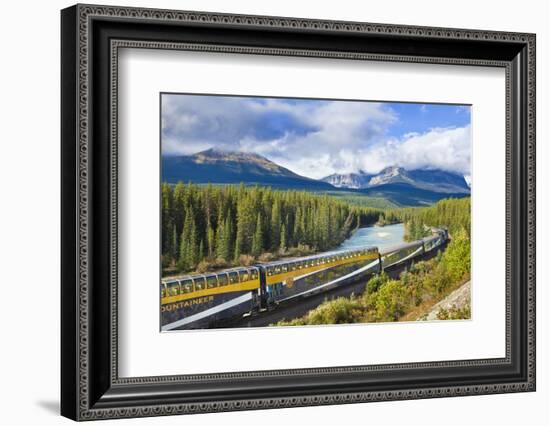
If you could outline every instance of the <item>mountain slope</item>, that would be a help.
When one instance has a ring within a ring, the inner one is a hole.
[[[257,184],[283,188],[316,190],[330,190],[335,188],[328,183],[301,176],[257,154],[238,152],[229,152],[211,149],[191,155],[185,156],[162,156],[162,178],[164,182],[172,183],[183,182],[226,184],[238,184],[242,182],[248,185],[253,185]]]
[[[368,186],[368,183],[374,175],[365,173],[361,171],[357,173],[339,174],[333,174],[326,177],[321,180],[330,184],[337,188],[341,188],[358,189]]]
[[[393,203],[403,207],[410,206],[423,206],[430,205],[444,198],[462,198],[470,195],[462,192],[455,193],[445,192],[438,192],[416,187],[407,183],[398,182],[396,183],[390,183],[359,190],[362,194],[373,197],[384,198]]]
[[[326,177],[322,180],[340,188],[363,189],[378,187],[382,185],[395,184],[406,184],[416,188],[434,192],[468,194],[470,193],[470,188],[462,175],[437,169],[431,170],[426,169],[412,170],[406,170],[401,167],[391,166],[384,169],[379,173],[375,175],[370,175],[363,172],[347,174],[334,174]]]

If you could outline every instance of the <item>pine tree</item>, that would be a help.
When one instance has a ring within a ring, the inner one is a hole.
[[[172,241],[172,250],[169,254],[170,257],[174,263],[177,261],[178,255],[178,241],[177,237],[176,228],[174,224],[172,224],[172,237],[171,235]]]
[[[263,253],[263,239],[262,222],[260,212],[257,216],[256,227],[252,242],[251,254],[256,257]]]
[[[278,200],[276,199],[272,205],[271,216],[271,228],[269,232],[271,236],[271,247],[274,251],[279,247],[280,243],[281,214]]]
[[[189,270],[195,267],[198,257],[197,234],[193,210],[194,209],[190,208],[185,211],[185,219],[183,229],[181,234],[178,267],[182,270]]]
[[[212,258],[214,255],[216,247],[215,248],[216,242],[215,231],[211,225],[210,221],[208,221],[206,233],[207,246],[208,250],[207,254],[208,258]]]
[[[197,260],[197,264],[204,256],[204,240],[201,239],[200,241],[198,253]]]
[[[280,238],[280,245],[279,247],[282,252],[285,252],[287,248],[286,241],[286,227],[284,223],[283,223],[281,227]]]
[[[199,257],[198,234],[192,208],[189,214],[187,215],[191,217],[191,231],[189,237],[188,235],[189,241],[188,261],[189,269],[193,268],[197,265]]]
[[[227,216],[223,222],[224,223],[220,222],[217,235],[217,247],[216,254],[218,258],[222,259],[227,261],[231,259],[231,255],[233,247],[232,240],[232,225],[231,216]]]
[[[243,196],[239,198],[239,203],[237,207],[237,229],[235,247],[235,260],[239,259],[241,254],[246,254],[251,252],[252,239],[255,228],[255,222],[254,207],[251,198]],[[240,188],[239,193],[246,190]]]

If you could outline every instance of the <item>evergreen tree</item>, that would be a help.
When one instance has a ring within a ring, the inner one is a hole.
[[[258,213],[257,218],[256,225],[256,229],[253,236],[251,254],[256,257],[260,255],[263,251],[263,241],[262,222],[260,213]]]
[[[285,252],[287,248],[286,239],[286,227],[284,223],[283,223],[281,227],[280,238],[280,245],[279,247],[282,252]]]
[[[254,212],[254,206],[251,197],[241,196],[237,209],[237,229],[235,247],[235,260],[239,259],[241,254],[250,253],[252,245],[252,239],[255,228],[256,218]],[[241,188],[239,192],[246,190]]]
[[[211,225],[210,221],[208,221],[206,233],[207,247],[208,248],[207,253],[208,258],[212,258],[214,256],[216,248],[216,239],[215,232],[212,226]]]
[[[276,250],[279,247],[280,243],[281,214],[278,200],[276,199],[272,205],[271,216],[271,227],[269,231],[269,235],[271,235],[271,246],[272,250]]]
[[[227,216],[223,222],[223,225],[221,221],[219,230],[218,228],[217,249],[216,253],[218,258],[222,259],[227,261],[231,259],[231,255],[233,247],[232,240],[232,226],[231,217]]]
[[[171,243],[172,251],[168,254],[170,257],[172,262],[176,263],[178,256],[178,241],[177,237],[176,228],[174,224],[172,224],[172,237],[171,235],[172,241],[172,245]]]
[[[201,239],[200,241],[198,253],[198,257],[196,261],[198,264],[198,261],[204,257],[204,240]]]
[[[185,211],[185,219],[183,229],[181,234],[180,243],[179,259],[178,264],[179,268],[183,270],[189,270],[195,267],[198,257],[197,234],[193,210],[190,208]]]

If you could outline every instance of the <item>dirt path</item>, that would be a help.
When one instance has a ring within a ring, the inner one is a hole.
[[[461,309],[470,304],[471,298],[471,283],[472,282],[468,281],[432,307],[426,316],[421,319],[430,321],[434,320],[438,320],[437,316],[438,312],[442,309],[448,310],[452,308]]]

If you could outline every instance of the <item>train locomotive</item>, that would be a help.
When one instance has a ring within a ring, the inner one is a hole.
[[[287,259],[244,267],[233,268],[219,272],[163,280],[160,287],[161,309],[161,331],[207,328],[224,321],[273,308],[280,304],[329,290],[338,286],[342,286],[357,280],[438,249],[449,239],[447,229],[433,228],[431,236],[422,239],[381,250],[375,247],[369,247],[356,250],[345,250],[335,251],[293,259]]]

